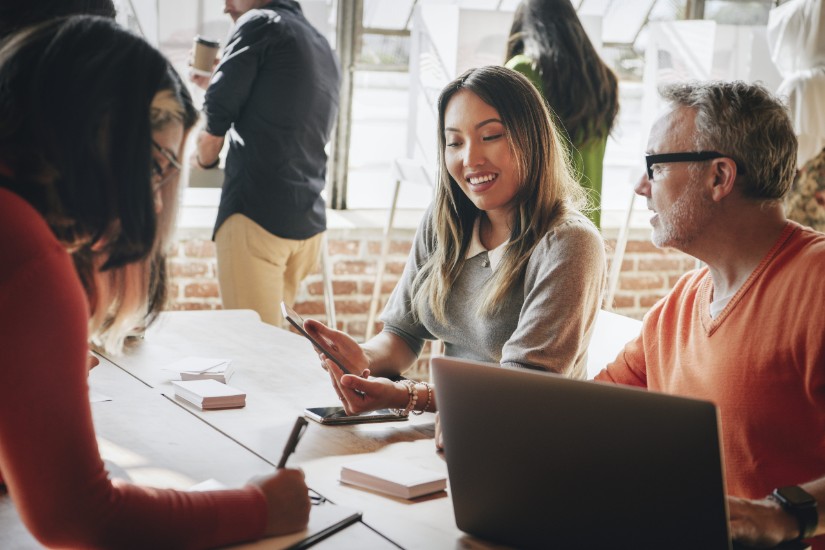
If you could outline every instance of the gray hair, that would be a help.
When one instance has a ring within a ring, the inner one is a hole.
[[[754,84],[741,81],[683,82],[667,86],[660,90],[660,96],[676,105],[696,109],[695,127],[695,147],[699,150],[714,150],[729,156],[745,169],[742,190],[746,197],[765,200],[777,200],[783,198],[795,178],[797,151],[797,140],[785,106],[761,84]]]

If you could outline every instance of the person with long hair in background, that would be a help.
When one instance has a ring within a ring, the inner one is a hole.
[[[585,212],[599,228],[601,224],[601,200],[604,158],[607,140],[618,113],[619,106],[617,77],[602,60],[588,37],[570,0],[523,0],[516,9],[506,51],[506,66],[526,75],[542,94],[555,116],[554,121],[560,125],[566,134],[564,142],[570,150],[573,161],[575,174],[588,196],[588,206]]]

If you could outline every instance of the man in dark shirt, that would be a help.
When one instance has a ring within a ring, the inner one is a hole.
[[[292,303],[301,280],[316,267],[323,233],[326,228],[325,203],[320,194],[325,185],[327,156],[324,149],[330,137],[338,109],[340,68],[327,40],[306,20],[298,3],[293,0],[225,0],[225,10],[236,22],[219,64],[208,83],[204,104],[206,124],[198,137],[196,163],[204,169],[216,168],[226,134],[230,140],[221,199],[213,237],[217,246],[218,276],[224,308],[254,308],[265,322],[281,325],[280,300]],[[193,76],[192,80],[201,86],[207,84]]]

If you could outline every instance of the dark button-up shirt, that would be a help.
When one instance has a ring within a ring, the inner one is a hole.
[[[225,176],[215,231],[232,214],[239,213],[248,217],[271,233],[283,238],[304,240],[322,231],[326,228],[325,204],[320,194],[325,184],[327,156],[324,149],[328,141],[337,115],[340,79],[339,66],[327,40],[305,18],[298,3],[292,0],[273,0],[262,8],[249,11],[238,19],[206,94],[204,105],[207,132],[216,136],[228,135],[229,149],[225,170]]]

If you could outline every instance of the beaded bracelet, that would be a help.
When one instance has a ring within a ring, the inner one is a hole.
[[[407,405],[402,414],[404,416],[408,416],[410,412],[415,410],[415,406],[417,402],[418,396],[417,392],[415,388],[416,382],[412,380],[403,380],[402,383],[407,387],[409,394],[409,400]]]
[[[427,392],[427,400],[424,406],[421,411],[417,411],[413,410],[412,413],[416,415],[420,415],[427,411],[430,405],[432,398],[432,388],[430,384],[426,382],[419,382],[426,386]]]
[[[410,411],[413,410],[417,401],[417,393],[415,390],[415,382],[411,380],[405,379],[399,382],[404,385],[407,389],[409,397],[408,403],[405,409],[391,409],[392,412],[399,416],[408,416]]]

